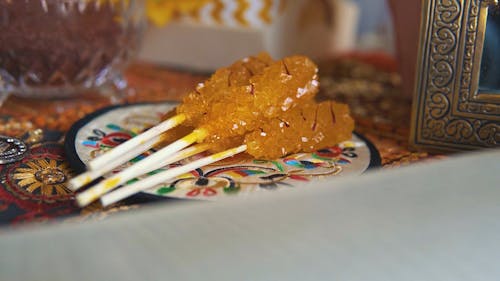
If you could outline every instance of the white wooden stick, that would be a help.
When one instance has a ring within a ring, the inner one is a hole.
[[[101,196],[109,191],[126,182],[139,176],[152,171],[157,167],[158,163],[162,163],[172,155],[195,142],[203,140],[207,136],[207,131],[203,129],[195,129],[192,133],[152,154],[152,155],[116,174],[102,181],[79,194],[75,197],[79,206],[85,206],[96,200]]]
[[[100,169],[96,170],[89,170],[69,180],[68,184],[68,188],[73,191],[75,191],[116,168],[137,156],[153,147],[157,142],[159,137],[155,137],[143,144],[133,148],[125,153],[116,158],[116,159]]]
[[[123,154],[155,137],[172,128],[177,126],[185,121],[186,117],[184,114],[179,114],[172,117],[151,128],[146,131],[123,143],[102,155],[94,159],[88,163],[88,168],[91,170],[97,170],[107,166],[111,162]]]
[[[148,177],[129,185],[125,186],[107,194],[102,197],[101,200],[102,205],[105,206],[112,204],[144,190],[151,188],[175,177],[196,169],[210,164],[235,155],[239,153],[244,152],[247,148],[246,144],[241,146],[218,153],[192,162],[185,165],[173,168]]]

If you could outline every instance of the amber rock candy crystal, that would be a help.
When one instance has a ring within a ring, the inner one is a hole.
[[[235,145],[239,136],[240,144],[246,134],[255,130],[272,118],[278,117],[303,102],[313,99],[318,91],[319,85],[317,78],[317,67],[309,58],[302,56],[293,56],[273,63],[261,72],[250,78],[249,85],[236,86],[227,88],[227,94],[211,105],[206,115],[207,123],[201,123],[197,126],[205,129],[210,133],[206,141],[217,145],[214,151],[223,150],[231,147],[219,145],[221,142]],[[234,141],[222,141],[229,137]]]
[[[184,113],[188,118],[180,128],[173,130],[168,140],[174,141],[193,128],[202,128],[208,132],[208,137],[202,142],[211,144],[211,152],[222,151],[245,143],[248,147],[247,152],[256,158],[263,159],[274,159],[297,152],[310,152],[334,145],[340,142],[351,139],[351,135],[354,128],[354,120],[350,117],[348,106],[330,101],[318,103],[314,99],[319,89],[318,68],[311,60],[303,56],[294,56],[285,58],[279,61],[273,61],[267,54],[263,53],[256,56],[243,59],[226,68],[220,69],[204,83],[200,83],[196,89],[187,95],[177,109],[177,113]]]
[[[177,113],[186,115],[187,119],[184,125],[189,126],[196,127],[201,123],[205,123],[209,122],[206,116],[208,112],[213,105],[221,102],[225,96],[234,94],[231,88],[249,85],[250,78],[260,73],[268,66],[273,63],[272,58],[266,53],[262,53],[255,56],[249,57],[238,61],[228,67],[222,68],[216,71],[208,80],[203,83],[198,84],[195,90],[187,94],[184,98],[182,102],[177,108]]]
[[[245,137],[245,141],[248,146],[247,153],[258,159],[274,159],[298,152],[311,152],[337,144],[343,141],[350,140],[352,136],[352,132],[354,128],[354,121],[350,116],[349,106],[331,101],[326,101],[319,103],[312,101],[302,103],[302,104],[265,123],[257,130],[249,134]]]

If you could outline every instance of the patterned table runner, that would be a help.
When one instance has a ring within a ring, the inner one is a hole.
[[[41,100],[35,101],[10,97],[0,110],[0,135],[14,136],[23,140],[29,147],[25,157],[22,161],[0,166],[0,225],[15,225],[30,222],[46,222],[56,218],[81,221],[103,218],[112,213],[139,208],[142,200],[126,201],[104,209],[97,204],[81,209],[74,205],[74,195],[66,187],[67,180],[74,174],[65,159],[63,147],[64,134],[73,123],[88,114],[100,108],[110,105],[109,99],[96,93],[88,93],[80,97],[63,100]],[[380,152],[384,169],[410,164],[418,161],[443,158],[443,155],[433,155],[423,152],[412,152],[408,147],[411,102],[400,95],[400,80],[393,59],[379,54],[348,56],[321,62],[322,97],[331,97],[350,104],[357,123],[356,130],[372,141]],[[184,93],[205,79],[207,75],[189,73],[143,63],[137,63],[128,68],[127,77],[131,88],[124,98],[124,103],[151,102],[180,99]]]

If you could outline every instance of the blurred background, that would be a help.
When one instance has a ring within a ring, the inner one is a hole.
[[[265,50],[276,58],[298,53],[308,55],[318,60],[350,52],[381,52],[393,55],[395,51],[393,31],[389,8],[385,0],[255,0],[247,2],[248,6],[240,7],[241,1],[221,1],[209,1],[205,6],[170,20],[166,25],[152,26],[148,29],[140,57],[142,60],[190,69],[209,71],[228,64],[240,58]],[[242,17],[238,19],[238,9],[246,9]],[[267,9],[267,18],[263,18],[263,12]]]
[[[379,50],[387,52],[391,54],[395,54],[395,42],[393,26],[388,4],[386,0],[350,0],[360,6],[360,16],[356,39],[357,41],[356,47],[361,50]]]

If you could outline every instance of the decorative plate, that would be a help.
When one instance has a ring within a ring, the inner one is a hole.
[[[380,157],[378,152],[370,142],[358,134],[354,134],[352,140],[312,153],[302,153],[293,155],[273,161],[256,160],[244,155],[237,156],[196,170],[188,174],[183,175],[163,184],[143,192],[151,198],[164,197],[186,199],[215,199],[227,196],[232,196],[278,189],[300,187],[302,183],[317,180],[334,180],[335,177],[347,175],[358,175],[370,168],[380,166]],[[69,162],[77,172],[83,172],[88,161],[110,148],[115,146],[159,122],[162,114],[175,107],[176,103],[165,103],[163,104],[138,104],[105,108],[94,113],[75,123],[66,136],[65,148]],[[128,166],[146,156],[148,152],[130,161]],[[177,163],[170,166],[175,166],[183,163]]]

